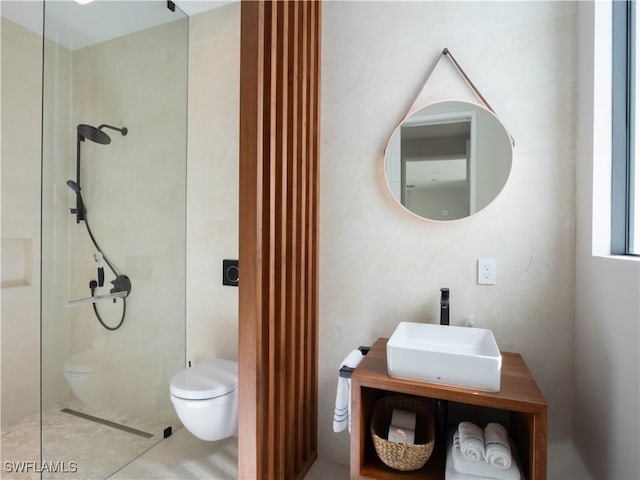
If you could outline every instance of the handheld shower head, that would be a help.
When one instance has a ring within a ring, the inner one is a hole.
[[[69,188],[76,194],[76,207],[70,209],[70,213],[76,215],[76,220],[78,224],[81,220],[85,220],[86,211],[82,197],[81,188],[78,183],[72,180],[68,180],[66,183]]]
[[[68,180],[66,183],[68,187],[72,189],[76,194],[79,194],[81,189],[79,185],[74,181],[72,180]]]

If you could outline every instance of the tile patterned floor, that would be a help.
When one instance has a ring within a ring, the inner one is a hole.
[[[31,461],[40,462],[40,414],[35,414],[25,418],[21,423],[7,428],[3,428],[0,437],[0,455],[2,463],[2,469],[0,473],[1,480],[40,480],[40,474],[33,472],[18,472],[14,471],[19,468],[14,462],[24,462]],[[12,465],[7,465],[8,461]]]
[[[123,480],[232,480],[237,479],[237,459],[238,453],[237,438],[233,437],[217,442],[203,442],[182,427],[166,440],[158,440],[162,435],[161,429],[132,418],[109,416],[129,426],[154,433],[154,439],[146,439],[61,412],[57,408],[45,414],[43,421],[44,431],[45,459],[62,462],[68,468],[72,461],[77,463],[77,472],[43,474],[43,479],[94,480],[98,479]],[[40,441],[40,415],[33,415],[20,424],[2,431],[0,438],[0,447],[3,468],[6,461],[34,461],[39,463]],[[317,459],[305,480],[340,480],[349,478],[349,467]],[[21,473],[7,472],[4,468],[0,475],[1,480],[37,480],[41,475],[33,471]],[[78,404],[74,403],[65,407],[87,412]],[[115,469],[128,462],[126,466],[113,473]],[[88,412],[99,417],[100,412]]]
[[[31,480],[40,477],[38,469],[43,470],[42,480],[82,480],[106,478],[123,465],[131,461],[162,441],[162,426],[128,416],[102,410],[89,410],[77,401],[72,401],[47,411],[42,418],[42,463],[40,457],[40,415],[31,415],[18,425],[3,429],[0,438],[0,448],[2,460],[1,479]],[[63,407],[82,412],[106,419],[153,434],[153,438],[145,438],[60,411]],[[21,469],[18,463],[27,464],[26,471],[16,471]],[[28,465],[29,461],[36,464]]]
[[[111,477],[110,480],[237,480],[237,438],[234,437],[217,442],[204,442],[196,438],[183,428]],[[350,467],[317,459],[304,480],[348,480]]]
[[[185,428],[181,428],[170,437],[110,477],[110,480],[167,480],[174,479],[187,480],[194,479],[229,480],[237,478],[237,459],[238,455],[237,438],[233,437],[215,442],[206,442],[198,439],[188,432]]]

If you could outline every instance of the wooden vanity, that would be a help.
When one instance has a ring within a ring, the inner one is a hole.
[[[446,444],[438,438],[433,454],[422,469],[411,472],[401,472],[388,467],[377,457],[370,434],[370,421],[374,405],[380,397],[394,393],[407,394],[425,398],[435,406],[436,400],[449,400],[449,424],[453,428],[460,419],[481,422],[499,421],[505,425],[516,445],[518,457],[526,480],[545,480],[547,465],[547,404],[520,354],[502,352],[501,392],[491,393],[451,386],[394,378],[387,375],[386,338],[379,338],[353,373],[351,394],[352,410],[352,426],[350,452],[351,458],[351,479],[379,479],[383,480],[402,479],[445,479]]]

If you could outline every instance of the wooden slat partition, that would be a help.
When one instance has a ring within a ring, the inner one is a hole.
[[[319,121],[320,1],[242,1],[241,11],[240,191],[240,267],[241,275],[239,295],[239,478],[244,479],[288,479],[303,478],[317,455],[318,206],[319,198]]]

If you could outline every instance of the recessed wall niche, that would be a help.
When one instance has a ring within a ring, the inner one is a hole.
[[[1,242],[2,253],[1,270],[1,288],[8,288],[26,286],[32,285],[32,277],[33,255],[32,240],[23,238],[11,239],[7,239],[3,238]]]

